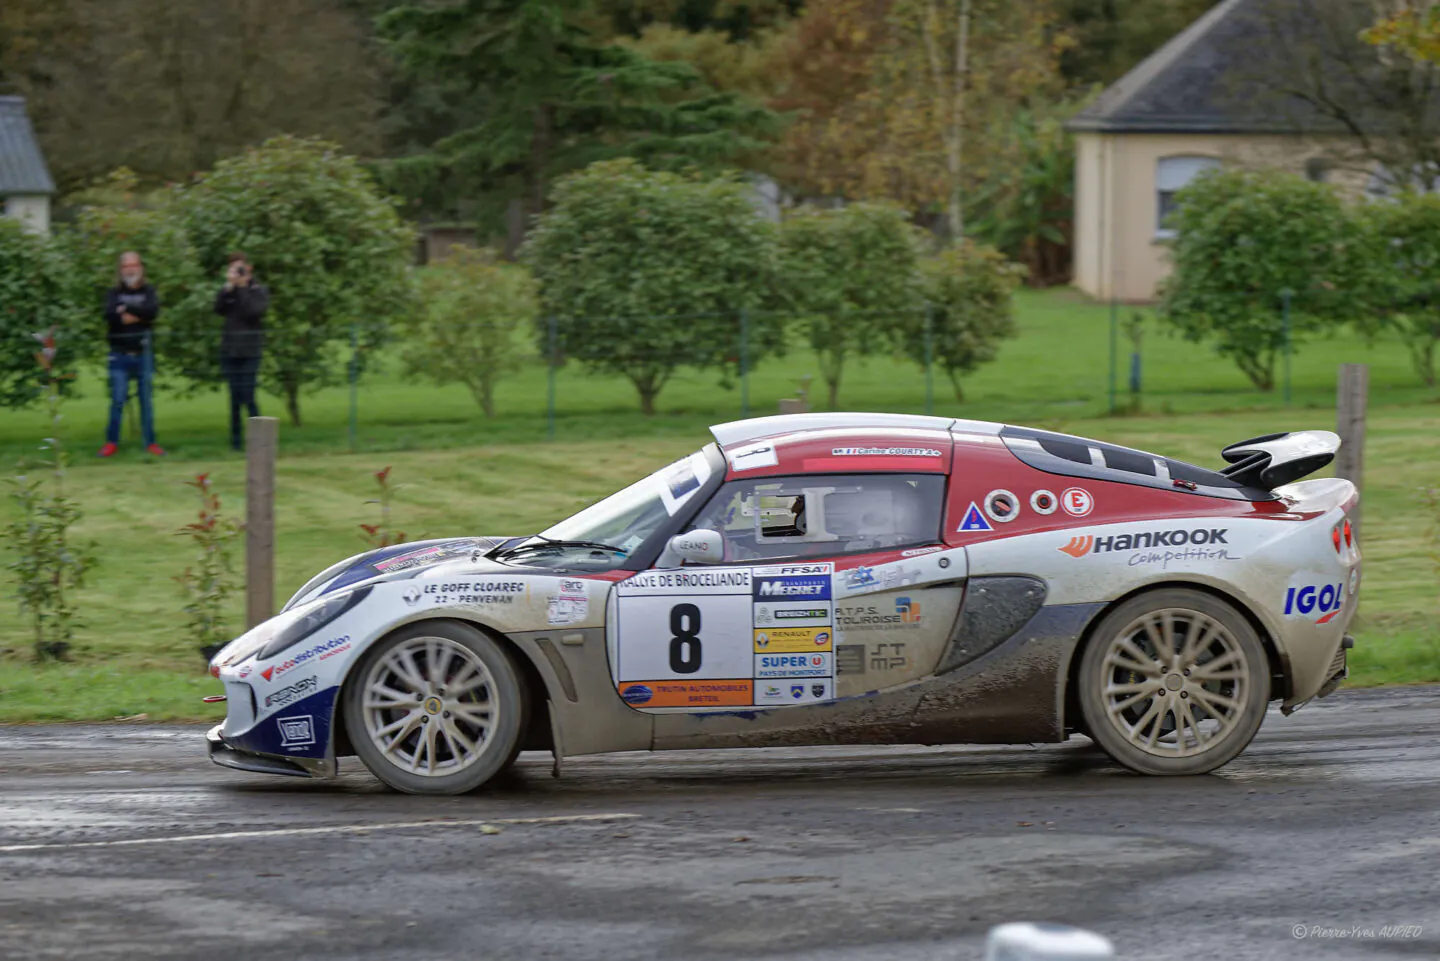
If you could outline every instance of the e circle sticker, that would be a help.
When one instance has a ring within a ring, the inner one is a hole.
[[[994,521],[1004,523],[1012,521],[1019,515],[1020,503],[1016,495],[1004,489],[991,491],[984,500],[984,511]]]
[[[1078,487],[1066,489],[1061,496],[1061,505],[1067,514],[1077,517],[1087,516],[1093,510],[1094,502],[1092,495],[1086,490]]]
[[[1037,514],[1046,515],[1052,514],[1057,510],[1059,503],[1055,495],[1050,490],[1037,490],[1030,496],[1030,506]]]

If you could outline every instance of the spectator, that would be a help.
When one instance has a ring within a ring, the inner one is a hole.
[[[247,408],[250,417],[260,416],[256,398],[256,386],[263,350],[263,319],[269,304],[269,289],[255,281],[253,268],[244,254],[239,251],[229,254],[226,281],[215,300],[215,311],[224,318],[220,356],[222,373],[229,385],[232,449],[242,449],[243,434],[240,409]]]
[[[151,331],[160,309],[159,299],[154,286],[146,282],[143,260],[137,252],[125,251],[119,258],[116,285],[107,292],[105,307],[109,346],[108,367],[111,401],[105,441],[98,455],[107,458],[117,453],[123,413],[132,380],[136,383],[140,406],[143,441],[148,452],[156,456],[164,456],[165,451],[155,442],[152,394],[153,362]]]

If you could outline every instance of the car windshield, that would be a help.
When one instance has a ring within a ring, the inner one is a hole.
[[[643,544],[701,489],[712,471],[703,450],[676,461],[543,531],[505,554],[530,565],[569,569],[608,570],[620,565],[628,555]]]

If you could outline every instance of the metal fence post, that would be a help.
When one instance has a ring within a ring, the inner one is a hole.
[[[1109,356],[1108,401],[1110,414],[1114,415],[1117,411],[1116,387],[1118,356],[1118,298],[1112,296],[1110,303]]]
[[[925,411],[927,415],[933,414],[934,403],[933,378],[933,304],[926,304],[924,319],[924,361],[925,383]]]
[[[1290,406],[1292,394],[1292,337],[1291,304],[1293,292],[1290,288],[1281,290],[1283,323],[1283,341],[1284,373],[1283,402],[1286,407]]]
[[[547,385],[547,436],[551,441],[556,437],[556,373],[558,358],[558,326],[556,317],[552,314],[547,317],[548,347]]]
[[[349,388],[348,433],[349,449],[352,453],[357,450],[358,442],[358,382],[359,364],[358,353],[359,349],[358,336],[358,327],[357,323],[352,323],[350,329],[350,344],[352,352],[348,372]]]
[[[748,347],[749,337],[749,313],[747,308],[741,308],[740,313],[739,348],[739,370],[742,419],[750,417]]]

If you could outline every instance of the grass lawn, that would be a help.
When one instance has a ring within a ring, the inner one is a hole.
[[[1440,680],[1440,574],[1435,567],[1437,536],[1421,495],[1440,463],[1440,403],[1417,384],[1401,346],[1339,337],[1305,346],[1294,362],[1294,410],[1251,390],[1234,367],[1198,348],[1150,332],[1145,347],[1147,389],[1141,416],[1107,417],[1108,312],[1065,290],[1021,295],[1021,337],[967,383],[967,403],[956,403],[943,377],[937,379],[935,413],[1021,422],[1062,429],[1214,465],[1224,444],[1272,430],[1332,426],[1335,364],[1352,360],[1371,364],[1372,404],[1365,501],[1366,578],[1353,663],[1356,684]],[[361,389],[361,450],[347,453],[345,391],[329,391],[307,399],[305,428],[283,425],[277,504],[281,600],[323,566],[364,548],[357,524],[372,520],[373,471],[391,463],[399,491],[395,521],[412,536],[531,532],[705,442],[707,424],[739,416],[738,393],[720,390],[709,375],[677,377],[660,399],[661,415],[639,417],[629,384],[566,370],[559,377],[560,444],[545,444],[543,369],[520,375],[500,391],[500,418],[486,425],[463,390],[402,383],[393,373],[374,376]],[[159,399],[161,439],[175,454],[158,462],[128,451],[111,463],[95,461],[104,407],[93,381],[69,410],[71,436],[81,451],[70,481],[87,514],[80,533],[96,541],[101,561],[82,600],[84,620],[76,663],[42,668],[28,663],[26,629],[15,617],[0,625],[0,721],[94,719],[145,714],[154,719],[219,717],[198,698],[213,689],[192,640],[186,637],[174,577],[189,562],[187,544],[172,533],[193,516],[192,493],[182,482],[206,469],[237,516],[243,502],[243,460],[226,450],[221,398]],[[847,370],[841,401],[851,409],[922,411],[925,387],[914,367],[876,356]],[[769,412],[813,366],[806,354],[763,364],[751,380],[752,412]],[[0,414],[0,463],[33,446],[40,424],[33,413]]]

